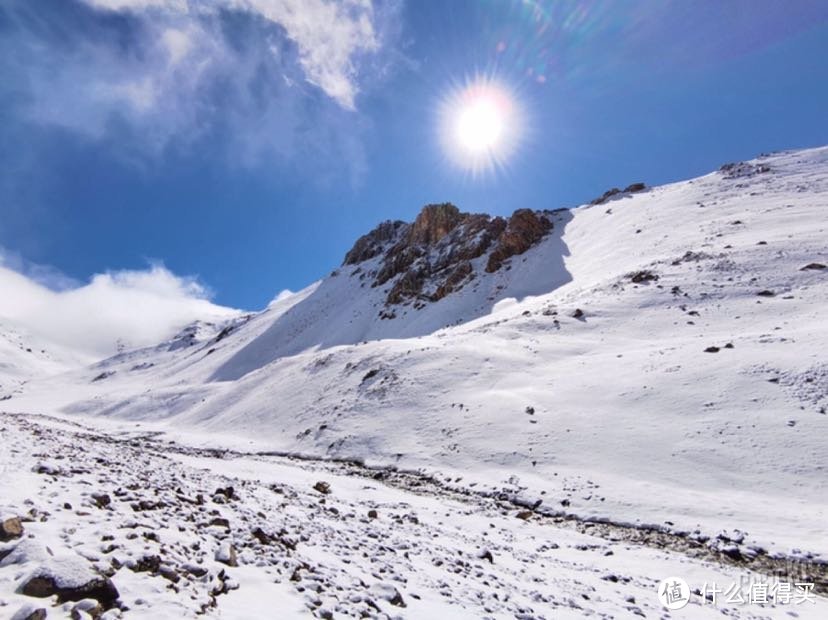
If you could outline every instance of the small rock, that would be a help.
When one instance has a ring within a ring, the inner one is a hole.
[[[83,599],[73,606],[71,613],[72,620],[84,620],[89,617],[96,619],[102,615],[104,611],[102,607],[98,601],[94,599]]]
[[[28,603],[18,610],[11,618],[11,620],[45,620],[47,617],[47,610],[43,608],[38,608]]]
[[[715,346],[710,346],[705,349],[704,348],[704,352],[709,353],[718,353],[720,350],[720,348]]]
[[[813,262],[806,265],[800,269],[801,271],[810,270],[823,270],[827,268],[825,264]]]
[[[178,583],[180,580],[180,575],[171,567],[163,565],[159,567],[158,572],[162,577],[173,583]]]
[[[369,518],[374,519],[378,518],[378,512],[374,509],[370,509],[367,513]]]
[[[92,493],[91,497],[99,509],[100,508],[104,508],[110,505],[111,499],[109,495],[104,493]]]
[[[579,308],[578,308],[571,314],[572,318],[579,319],[583,318],[584,316],[584,312]]]
[[[202,566],[194,564],[185,564],[183,567],[185,571],[190,574],[197,578],[203,577],[208,573],[207,569]]]
[[[319,481],[314,484],[313,488],[318,492],[325,495],[330,494],[331,490],[330,483],[323,481]]]
[[[251,533],[260,543],[264,545],[268,545],[272,543],[272,537],[268,534],[260,527],[256,527]]]
[[[228,542],[224,542],[215,553],[215,560],[231,567],[235,567],[238,566],[236,551],[232,545]]]
[[[145,572],[158,573],[161,563],[161,558],[157,555],[145,555],[137,561],[132,569],[135,572]]]
[[[757,296],[768,297],[773,297],[775,296],[775,292],[770,290],[765,289],[760,291],[756,293]]]
[[[528,510],[524,510],[526,511],[521,511],[516,514],[516,518],[523,520],[528,520],[533,516],[533,512]]]

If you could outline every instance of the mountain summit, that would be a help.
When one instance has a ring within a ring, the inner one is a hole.
[[[385,221],[369,233],[359,238],[344,260],[343,266],[360,265],[379,256],[379,263],[363,273],[360,267],[351,274],[360,274],[360,279],[367,278],[373,287],[391,284],[385,300],[387,305],[411,303],[417,308],[430,301],[438,301],[450,293],[458,290],[476,278],[480,269],[490,274],[501,268],[510,257],[522,254],[535,245],[554,227],[547,212],[536,212],[526,209],[516,210],[509,219],[481,214],[462,213],[457,207],[449,203],[426,205],[412,224],[396,221]]]

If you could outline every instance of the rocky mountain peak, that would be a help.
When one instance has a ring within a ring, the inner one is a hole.
[[[433,245],[439,241],[458,226],[467,214],[462,214],[458,208],[450,203],[426,205],[417,216],[409,232],[409,243],[421,245]]]
[[[462,212],[451,203],[425,205],[413,223],[387,221],[359,239],[345,257],[343,265],[358,265],[352,274],[369,280],[373,287],[390,284],[386,299],[386,305],[414,303],[415,307],[422,307],[425,303],[437,301],[452,292],[460,289],[478,275],[477,271],[496,272],[513,256],[521,254],[539,242],[554,227],[547,212],[538,212],[527,209],[516,210],[509,218]],[[368,267],[361,264],[378,257],[379,261]]]

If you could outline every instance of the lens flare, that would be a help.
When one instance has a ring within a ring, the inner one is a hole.
[[[444,151],[451,162],[475,177],[504,167],[522,139],[523,121],[515,95],[502,85],[489,78],[477,78],[451,90],[440,104],[440,137]]]

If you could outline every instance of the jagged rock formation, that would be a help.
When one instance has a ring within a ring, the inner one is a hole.
[[[646,184],[642,182],[637,182],[629,185],[623,190],[616,187],[609,189],[601,196],[595,199],[590,202],[591,205],[598,205],[606,203],[609,199],[622,194],[626,194],[637,193],[645,191],[647,188]]]
[[[346,254],[343,266],[356,265],[361,278],[370,277],[372,287],[391,283],[386,299],[387,304],[400,304],[414,301],[416,306],[426,301],[436,301],[461,288],[476,277],[476,266],[484,267],[489,274],[498,271],[510,257],[521,254],[539,242],[554,226],[546,213],[524,209],[516,210],[509,219],[481,214],[464,213],[450,203],[426,205],[411,224],[400,221],[385,221],[369,233],[359,238],[351,250]],[[362,272],[362,263],[381,256],[380,261],[366,272]],[[476,261],[488,253],[488,261]]]

